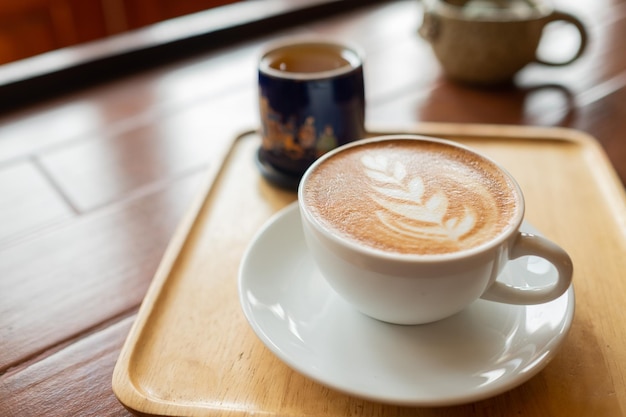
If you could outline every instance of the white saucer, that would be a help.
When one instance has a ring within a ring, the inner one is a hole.
[[[274,216],[256,236],[243,258],[239,274],[239,297],[245,316],[260,339],[275,355],[293,369],[322,384],[348,394],[376,401],[401,405],[424,406],[452,405],[476,401],[504,392],[521,384],[539,372],[555,354],[570,327],[574,312],[574,292],[572,287],[557,300],[537,306],[515,306],[480,300],[455,316],[432,324],[413,326],[392,325],[372,319],[356,311],[332,290],[318,271],[307,251],[302,233],[298,208],[295,203]],[[555,272],[552,266],[542,259],[531,257],[509,262],[500,279],[518,285],[538,279],[554,279]]]

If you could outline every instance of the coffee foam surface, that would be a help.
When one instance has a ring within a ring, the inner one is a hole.
[[[442,143],[408,140],[393,140],[368,144],[348,149],[318,165],[305,183],[302,196],[314,217],[327,229],[357,243],[385,251],[408,254],[443,254],[466,250],[490,241],[510,225],[521,205],[511,180],[489,161],[478,156]]]

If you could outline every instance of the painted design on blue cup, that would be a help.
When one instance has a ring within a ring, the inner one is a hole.
[[[275,47],[264,54],[259,65],[259,101],[262,129],[262,142],[260,153],[265,161],[286,175],[298,177],[320,156],[336,147],[364,137],[365,101],[362,62],[360,54],[353,48],[331,42],[309,41],[300,41]]]

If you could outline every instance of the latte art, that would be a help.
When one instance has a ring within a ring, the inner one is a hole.
[[[411,254],[443,254],[467,250],[492,240],[509,227],[519,212],[521,204],[511,179],[490,161],[470,151],[442,142],[398,139],[353,146],[320,162],[310,174],[302,194],[307,208],[321,225],[332,233],[359,244],[388,252]]]
[[[475,225],[477,214],[465,205],[461,217],[451,217],[447,216],[449,201],[443,190],[438,190],[425,201],[425,186],[421,176],[407,177],[406,167],[400,162],[391,162],[384,156],[375,157],[370,155],[365,155],[360,159],[365,168],[365,172],[371,181],[372,197],[382,208],[375,212],[381,223],[392,231],[418,239],[458,241],[461,237],[471,231]]]

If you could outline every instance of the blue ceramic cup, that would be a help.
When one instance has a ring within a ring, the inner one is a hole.
[[[266,178],[280,185],[295,187],[303,173],[319,156],[339,146],[364,137],[365,102],[362,54],[354,47],[332,41],[313,39],[274,44],[262,54],[259,65],[259,101],[262,130],[262,143],[258,152],[259,167]]]

